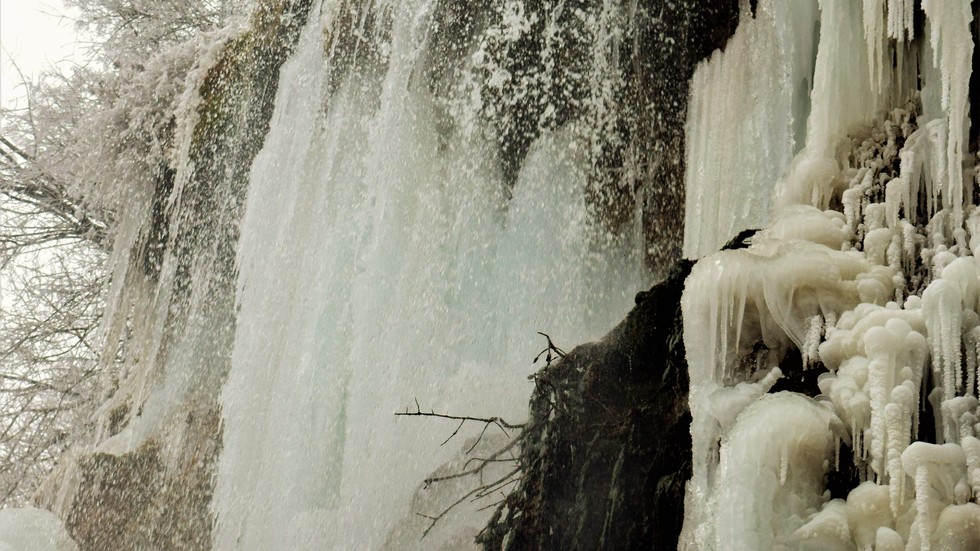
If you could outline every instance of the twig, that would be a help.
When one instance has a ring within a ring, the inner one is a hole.
[[[415,513],[418,515],[429,520],[430,524],[424,531],[420,539],[424,539],[440,520],[453,509],[475,494],[476,494],[478,499],[490,494],[485,492],[488,488],[500,486],[502,482],[506,486],[506,481],[521,470],[519,468],[510,472],[499,479],[489,484],[479,486],[467,492],[453,503],[444,509],[436,516],[427,515],[420,513]]]
[[[554,358],[552,355],[552,351],[559,357],[563,359],[567,359],[567,353],[555,345],[554,344],[550,336],[544,333],[539,331],[538,334],[544,336],[547,340],[547,344],[546,348],[536,355],[532,363],[533,364],[539,360],[542,355],[546,355],[546,364],[550,365]]]
[[[428,486],[434,483],[463,477],[478,474],[488,465],[523,441],[527,434],[531,431],[535,430],[541,424],[540,422],[527,429],[523,430],[508,443],[484,460],[481,460],[480,465],[459,472],[454,474],[431,478],[424,480],[424,485]]]
[[[424,539],[440,520],[456,507],[471,498],[474,503],[499,491],[504,495],[502,499],[478,509],[482,511],[492,508],[497,508],[495,516],[499,517],[501,509],[508,503],[511,494],[501,491],[511,484],[520,483],[522,474],[526,467],[514,453],[514,448],[523,443],[548,420],[548,416],[544,416],[535,423],[511,424],[498,417],[483,417],[465,416],[437,413],[433,410],[426,412],[422,410],[416,397],[414,412],[407,408],[405,412],[396,412],[395,416],[408,416],[431,417],[454,420],[459,422],[454,431],[440,445],[444,445],[457,435],[466,422],[477,422],[485,424],[473,444],[465,452],[466,456],[475,450],[491,425],[497,426],[505,435],[510,436],[509,430],[519,430],[518,434],[489,456],[469,458],[463,465],[461,470],[452,474],[424,479],[424,488],[436,483],[472,476],[479,476],[479,485],[468,491],[436,515],[415,514],[430,521],[419,540]],[[548,366],[557,358],[568,359],[567,353],[554,344],[550,336],[542,332],[537,332],[547,339],[547,346],[534,359],[532,363],[537,363],[543,355]],[[483,473],[489,464],[514,462],[515,467],[503,476],[489,483],[484,482]],[[530,376],[537,386],[548,385],[556,398],[559,393],[553,383],[536,376]],[[548,404],[553,411],[557,406],[553,400],[548,400]]]
[[[469,421],[496,425],[502,429],[510,429],[512,430],[525,428],[525,424],[511,424],[499,417],[486,417],[460,416],[448,414],[437,413],[432,410],[425,412],[421,410],[417,397],[415,400],[416,409],[415,413],[407,409],[405,412],[396,412],[395,416],[416,416],[431,417],[455,420],[464,422]],[[508,431],[504,430],[505,434]]]

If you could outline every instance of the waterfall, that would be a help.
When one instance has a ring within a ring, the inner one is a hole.
[[[143,77],[161,84],[172,71],[185,77],[183,96],[162,85],[152,100],[176,112],[154,113],[154,156],[138,159],[143,144],[117,150],[95,180],[130,183],[124,198],[96,183],[86,192],[118,211],[105,330],[103,403],[40,493],[38,504],[65,519],[65,531],[44,511],[13,512],[3,526],[29,521],[56,539],[74,538],[80,548],[351,549],[469,549],[487,525],[495,543],[673,541],[675,528],[659,526],[684,497],[680,550],[980,549],[980,180],[969,106],[977,11],[969,0],[611,1],[257,0],[249,20],[183,42]],[[504,479],[491,495],[474,493],[498,467],[528,476]],[[533,386],[533,441],[514,436],[512,423],[525,422]],[[491,466],[474,476],[455,476],[483,457]],[[587,431],[562,430],[599,409]],[[94,118],[93,129],[123,117],[115,112]],[[687,410],[693,455],[686,457]],[[576,517],[557,527],[553,516]]]
[[[361,13],[361,48],[379,52],[345,74],[344,44],[328,45],[342,30],[349,6],[339,1],[315,6],[292,57],[283,66],[270,130],[251,168],[237,254],[237,322],[228,380],[221,394],[223,439],[213,508],[217,516],[216,549],[272,549],[433,548],[439,540],[417,541],[432,510],[412,511],[411,496],[435,468],[459,455],[480,427],[465,426],[455,438],[440,446],[456,427],[438,419],[396,418],[392,413],[420,406],[442,412],[523,420],[530,387],[531,360],[545,344],[536,331],[548,332],[558,343],[577,343],[599,337],[629,310],[633,293],[649,284],[638,218],[617,235],[610,234],[589,202],[589,133],[574,124],[546,128],[533,140],[510,188],[477,111],[488,107],[465,86],[455,84],[444,94],[420,77],[433,54],[433,3],[412,1],[376,5]],[[490,512],[462,518],[454,531],[473,535]],[[403,542],[388,535],[402,517],[414,518],[414,529]],[[482,55],[479,50],[459,61],[462,74]],[[522,25],[521,13],[514,11],[512,25]]]

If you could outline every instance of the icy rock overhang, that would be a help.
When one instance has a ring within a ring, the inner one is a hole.
[[[771,193],[774,216],[744,250],[720,252],[703,257],[687,280],[682,301],[691,388],[693,475],[688,485],[681,549],[977,549],[980,541],[980,457],[978,383],[980,328],[980,209],[975,198],[975,154],[967,154],[969,80],[973,55],[972,8],[966,0],[917,3],[867,0],[860,2],[819,2],[819,34],[804,144],[789,163],[772,162],[768,181],[760,181],[757,160],[785,150],[787,132],[732,98],[723,110],[693,110],[689,116],[688,229],[696,219],[698,247],[727,240],[746,211],[740,203]],[[691,98],[707,97],[742,73],[731,63],[764,63],[791,50],[728,50],[698,69]],[[744,20],[731,44],[769,24],[769,33],[806,51],[809,36],[792,38],[771,14],[780,12],[776,2],[759,2],[759,19]],[[809,394],[768,394],[779,377],[822,372]],[[726,150],[716,136],[743,137],[709,172],[707,152]],[[756,91],[777,110],[786,105],[785,91],[763,86]],[[843,471],[854,473],[846,488],[828,489],[829,477]],[[717,196],[730,198],[712,211],[700,198]],[[808,61],[782,57],[790,75]],[[812,18],[810,2],[790,8]]]

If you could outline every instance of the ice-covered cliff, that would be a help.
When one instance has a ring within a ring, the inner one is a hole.
[[[421,548],[470,546],[490,515],[492,499],[456,510],[420,543],[419,536],[459,486],[418,493],[429,474],[462,459],[481,427],[466,425],[442,447],[455,427],[394,417],[418,401],[439,411],[522,420],[532,385],[527,379],[542,329],[567,344],[599,338],[630,310],[634,294],[663,273],[680,252],[683,186],[683,122],[687,83],[695,63],[727,38],[737,20],[734,2],[656,6],[635,2],[385,2],[273,0],[258,2],[251,20],[196,42],[198,53],[173,119],[173,153],[165,170],[120,202],[107,321],[105,401],[86,432],[39,493],[38,503],[61,514],[81,548]]]
[[[969,99],[976,30],[971,2],[869,2],[790,3],[761,2],[755,22],[741,25],[731,44],[763,40],[772,45],[783,69],[775,87],[763,82],[747,96],[729,97],[719,90],[744,85],[742,65],[757,67],[774,57],[763,48],[731,49],[698,68],[693,94],[706,108],[690,112],[688,159],[688,222],[691,247],[723,241],[741,218],[727,207],[754,208],[760,196],[773,197],[765,228],[752,236],[749,248],[704,256],[688,278],[682,304],[691,384],[693,475],[687,491],[682,549],[974,549],[980,543],[976,443],[977,387],[977,215],[975,152],[971,152]],[[796,102],[793,86],[813,71],[804,139],[794,156],[785,115]],[[766,394],[781,376],[810,381],[793,392]],[[817,28],[815,58],[795,54],[813,47],[810,36],[793,28]],[[708,212],[703,226],[694,231],[691,212]],[[738,191],[719,208],[712,205],[731,188]],[[772,170],[759,178],[759,160]],[[718,160],[712,155],[727,147],[731,151]],[[751,107],[758,102],[771,107],[761,112]],[[733,146],[725,140],[746,134]],[[777,45],[787,38],[794,48]]]
[[[976,257],[980,228],[969,104],[976,26],[967,0],[669,2],[536,0],[454,1],[261,0],[248,21],[199,40],[173,122],[171,163],[120,201],[107,320],[103,406],[37,497],[39,504],[60,514],[80,548],[370,549],[497,548],[639,548],[679,543],[683,549],[973,549],[980,540],[980,441],[976,436],[980,286]],[[544,331],[563,346],[600,339],[568,353],[549,343],[547,367],[527,380]],[[430,408],[454,419],[420,415]]]

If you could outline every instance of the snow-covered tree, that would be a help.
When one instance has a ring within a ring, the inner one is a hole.
[[[80,41],[87,46],[85,62],[66,69],[44,73],[35,82],[25,81],[26,107],[1,113],[0,150],[0,505],[25,503],[67,446],[69,429],[84,427],[102,387],[113,384],[111,374],[100,373],[100,366],[113,361],[102,357],[99,327],[105,307],[108,258],[116,247],[131,247],[133,243],[114,244],[117,215],[123,202],[141,204],[148,220],[159,214],[161,189],[171,186],[178,152],[173,149],[177,108],[189,73],[216,32],[234,14],[234,1],[141,0],[65,0],[66,7],[74,8]],[[137,233],[145,242],[149,229]]]

